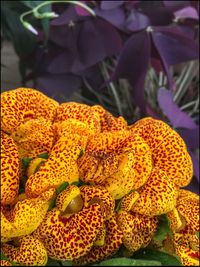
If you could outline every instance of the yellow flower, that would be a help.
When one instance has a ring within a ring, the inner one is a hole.
[[[183,140],[176,131],[172,130],[167,124],[159,120],[156,120],[152,118],[145,118],[140,120],[134,124],[129,128],[131,132],[140,134],[148,144],[152,151],[152,157],[154,162],[154,166],[165,171],[166,175],[179,187],[186,186],[190,183],[193,175],[193,171],[192,162],[190,155],[188,154],[186,146]]]
[[[36,90],[28,88],[18,88],[13,90],[8,91],[1,94],[1,127],[5,132],[12,133],[20,124],[29,119],[45,118],[46,119],[53,120],[55,116],[56,112],[56,108],[58,107],[58,103],[52,99],[48,97],[42,93]]]
[[[49,256],[54,259],[61,260],[73,260],[83,256],[90,251],[98,236],[99,232],[101,232],[106,218],[111,216],[114,211],[114,200],[106,190],[98,187],[86,186],[80,187],[80,189],[73,184],[58,195],[56,202],[56,207],[49,211],[46,215],[43,221],[34,233],[34,236],[42,242],[47,250]],[[77,197],[82,198],[82,204]],[[73,205],[73,212],[72,208]]]
[[[12,138],[8,135],[1,131],[1,203],[2,205],[11,204],[14,200],[17,195],[19,187],[19,181],[20,177],[19,166],[20,165],[19,156],[17,149],[17,147]]]
[[[123,243],[126,248],[131,252],[134,252],[139,249],[142,248],[146,247],[150,242],[157,228],[157,221],[158,223],[157,217],[150,217],[136,213],[131,211],[129,212],[122,210],[118,213],[117,223],[118,222],[118,227],[122,230],[123,236]]]
[[[200,230],[199,219],[199,196],[194,193],[190,192],[191,191],[180,189],[179,194],[177,201],[176,206],[173,211],[166,214],[170,222],[171,227],[173,235],[172,239],[168,240],[168,242],[172,243],[174,248],[174,252],[179,256],[184,266],[199,266],[199,239],[195,234]],[[167,250],[167,240],[165,240],[163,247]]]
[[[8,218],[4,215],[3,211],[1,211],[1,234],[2,238],[7,238],[20,237],[22,236],[31,234],[40,224],[44,218],[48,209],[50,199],[53,197],[55,189],[51,189],[38,196],[40,197],[34,198],[28,199],[28,198],[21,201],[18,201],[17,203],[11,211],[10,214]]]
[[[12,261],[22,265],[29,266],[45,266],[47,263],[48,257],[47,252],[44,246],[40,241],[29,235],[21,238],[18,240],[19,244],[19,247],[15,247],[14,245],[8,244],[3,244],[2,246],[2,250],[5,255]]]

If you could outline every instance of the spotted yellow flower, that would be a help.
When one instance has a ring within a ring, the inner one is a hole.
[[[118,217],[117,219],[119,227],[122,231],[123,235],[123,243],[126,248],[131,252],[134,252],[141,248],[143,248],[147,246],[150,242],[157,228],[157,221],[158,223],[157,217],[150,217],[136,213],[131,211],[129,212],[122,210],[118,213]]]
[[[192,160],[189,154],[188,154],[186,146],[183,140],[176,131],[172,130],[167,124],[159,120],[156,120],[152,118],[145,118],[140,120],[131,126],[129,128],[131,132],[140,134],[148,144],[152,151],[152,157],[154,162],[154,166],[165,171],[166,175],[179,187],[187,186],[190,182],[192,178],[193,174]]]
[[[93,246],[90,251],[83,256],[79,258],[74,260],[73,263],[75,266],[79,266],[88,264],[100,261],[109,257],[110,257],[116,253],[120,247],[122,243],[122,232],[118,226],[116,218],[116,214],[113,214],[115,215],[109,218],[111,219],[106,220],[105,223],[104,241],[100,244],[94,243]]]
[[[1,203],[2,205],[11,204],[14,200],[17,195],[19,187],[20,174],[19,169],[20,163],[19,159],[19,155],[16,144],[15,144],[13,139],[8,135],[2,131],[1,132]]]
[[[56,188],[64,182],[72,183],[79,180],[79,176],[78,167],[76,160],[77,160],[81,152],[84,147],[85,141],[80,135],[76,134],[69,134],[71,135],[64,136],[60,138],[53,147],[46,162],[43,164],[41,166],[37,172],[28,177],[25,190],[26,194],[30,197],[34,197],[38,196],[45,191],[50,188]]]
[[[56,112],[56,108],[58,107],[58,103],[52,99],[51,99],[42,93],[36,90],[28,88],[19,88],[4,92],[1,95],[1,127],[5,132],[12,133],[20,124],[29,119],[33,119],[42,118],[53,120],[55,116]]]
[[[114,200],[105,189],[102,189],[98,187],[86,186],[80,187],[80,189],[73,184],[58,195],[56,202],[56,207],[51,210],[46,214],[45,218],[34,233],[34,236],[40,240],[44,245],[50,257],[59,260],[71,260],[79,258],[89,252],[96,240],[100,231],[102,231],[105,219],[114,212]],[[82,203],[78,197],[78,196],[82,198]]]
[[[104,186],[113,195],[115,199],[119,199],[128,193],[130,190],[139,188],[145,183],[150,175],[153,163],[151,151],[145,140],[137,134],[130,134],[129,131],[125,130],[124,131],[104,132],[94,137],[88,141],[84,155],[78,160],[80,179],[86,182],[90,182]]]
[[[199,196],[194,193],[190,192],[191,191],[180,189],[177,201],[175,208],[170,212],[166,214],[170,222],[172,233],[172,238],[168,237],[164,242],[163,246],[166,251],[170,253],[176,253],[180,258],[184,266],[199,266],[199,237],[195,234],[200,230],[199,217]],[[168,251],[168,244],[171,242],[173,249],[172,251]]]
[[[22,236],[31,234],[40,224],[44,218],[45,215],[48,209],[50,200],[53,197],[55,189],[51,189],[38,196],[40,197],[34,198],[28,198],[21,201],[18,201],[17,203],[11,211],[8,218],[4,214],[2,210],[1,213],[1,234],[2,238],[7,238],[20,237]]]
[[[19,154],[21,159],[25,157],[35,157],[39,154],[41,154],[45,152],[49,153],[51,150],[54,144],[54,136],[55,136],[53,127],[52,126],[52,122],[53,121],[42,118],[38,118],[40,119],[33,119],[27,120],[22,123],[13,131],[12,132],[11,136],[14,140],[18,147]]]
[[[19,239],[19,246],[15,246],[10,244],[3,244],[2,246],[2,250],[7,257],[13,262],[15,262],[20,265],[31,266],[45,266],[47,263],[48,257],[47,252],[44,246],[40,241],[29,235]]]

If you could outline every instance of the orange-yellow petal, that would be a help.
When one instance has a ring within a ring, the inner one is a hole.
[[[100,203],[101,206],[104,211],[105,209],[106,218],[110,218],[113,215],[115,206],[115,201],[111,194],[105,189],[103,187],[99,186],[92,186],[84,185],[80,187],[81,195],[83,199],[84,203],[84,206],[87,207],[93,203]]]
[[[180,187],[188,185],[192,178],[193,172],[192,163],[190,155],[188,154],[186,146],[183,140],[178,133],[174,131],[171,127],[162,121],[151,118],[148,117],[140,120],[128,128],[131,132],[140,134],[149,145],[153,153],[152,155],[154,163],[154,166],[159,168],[166,172],[167,176],[177,185]]]
[[[69,119],[75,119],[81,122],[83,122],[87,124],[90,129],[91,130],[92,130],[96,133],[100,132],[100,121],[99,114],[93,110],[92,110],[90,106],[83,104],[72,102],[68,102],[66,103],[62,103],[57,109],[57,113],[56,117],[55,122],[65,121]]]
[[[96,239],[98,233],[103,226],[103,217],[100,205],[98,204],[92,204],[79,212],[70,216],[66,217],[60,215],[60,211],[55,208],[48,212],[45,218],[38,228],[34,233],[34,236],[40,239],[44,245],[47,250],[49,257],[59,260],[72,260],[80,257],[87,253],[91,248]]]
[[[154,150],[153,157],[154,162],[155,166],[163,170],[172,181],[179,187],[186,186],[189,184],[192,178],[193,174],[193,170],[192,161],[190,155],[188,154],[186,146],[183,140],[178,134],[177,132],[173,131],[171,131],[168,137],[163,140],[162,144]]]
[[[138,213],[149,216],[154,216],[164,214],[170,211],[175,207],[176,201],[178,194],[177,190],[174,184],[173,183],[163,171],[155,167],[152,171],[151,175],[144,186],[140,189],[139,188],[138,192],[140,196],[133,206],[131,210]]]
[[[3,213],[2,211],[1,216],[1,233],[2,237],[7,238],[19,237],[22,236],[31,234],[40,224],[44,218],[48,209],[50,200],[53,196],[55,191],[54,189],[50,189],[50,190],[45,192],[37,198],[27,199],[17,202],[17,203],[11,211],[9,218],[6,217]]]
[[[134,133],[137,133],[142,136],[142,137],[148,144],[152,151],[153,152],[163,141],[168,136],[171,131],[171,129],[169,125],[160,120],[156,120],[150,117],[146,117],[137,121],[137,122],[130,126],[129,125],[129,130]]]
[[[181,261],[184,266],[199,266],[200,262],[199,257],[200,259],[200,256],[199,251],[195,251],[188,247],[187,247],[180,245],[176,247],[176,254],[180,257]]]
[[[2,205],[11,204],[14,200],[18,192],[19,186],[19,177],[20,175],[19,170],[19,166],[20,164],[18,150],[17,152],[17,147],[12,138],[3,132],[1,130],[1,203]]]
[[[56,201],[56,207],[62,212],[67,214],[76,213],[80,211],[83,207],[83,201],[81,197],[81,193],[80,189],[76,186],[74,185],[70,185],[57,196]]]
[[[39,195],[43,192],[52,187],[56,188],[64,182],[72,183],[79,180],[79,175],[77,163],[76,161],[78,158],[82,149],[84,149],[85,142],[80,135],[76,134],[71,135],[61,137],[56,143],[51,151],[47,160],[40,168],[37,172],[29,177],[27,181],[25,190],[27,195],[30,197],[35,197]]]
[[[58,107],[58,103],[52,99],[51,99],[42,93],[34,89],[26,88],[19,88],[4,92],[1,95],[1,125],[2,129],[6,132],[11,133],[24,121],[29,119],[44,118],[48,119],[53,120],[56,112],[56,108]]]
[[[123,234],[123,243],[128,250],[132,252],[133,252],[143,247],[146,247],[150,242],[157,228],[157,221],[158,223],[157,217],[150,217],[139,214],[134,212],[120,211],[117,219],[119,228],[122,230]]]
[[[54,133],[52,123],[52,122],[53,121],[42,118],[38,118],[40,119],[31,119],[23,122],[13,131],[11,135],[12,137],[15,141],[18,147],[20,158],[27,157],[35,157],[39,154],[46,152],[50,152],[54,144]]]
[[[72,263],[76,266],[84,265],[100,261],[109,257],[116,253],[122,243],[122,232],[118,226],[117,222],[116,221],[116,217],[114,214],[114,216],[110,218],[111,219],[105,221],[106,231],[105,241],[103,246],[93,246],[91,250],[88,253],[74,261]]]
[[[108,190],[113,197],[115,199],[119,199],[126,195],[128,193],[133,189],[135,185],[134,180],[135,182],[135,173],[134,169],[135,159],[133,154],[131,150],[130,152],[125,152],[117,156],[119,164],[118,170],[110,176],[109,176],[101,183],[100,184]]]
[[[112,114],[105,110],[102,106],[98,105],[95,105],[90,108],[99,114],[101,128],[101,132],[107,132],[112,131],[125,130],[127,126],[127,124],[126,120],[122,117],[121,116],[117,118],[112,115]]]
[[[200,213],[199,206],[199,197],[198,195],[187,190],[180,189],[176,204],[177,216],[176,216],[171,212],[167,214],[167,215],[169,219],[172,223],[172,230],[178,232],[182,231],[183,232],[193,234],[200,230],[200,226],[199,213]],[[177,221],[176,217],[179,217],[182,223],[182,225],[181,229],[178,229],[174,226],[176,221]]]
[[[10,244],[3,244],[2,249],[5,255],[12,261],[22,265],[29,266],[45,266],[47,263],[48,257],[47,252],[43,244],[32,236],[24,236],[20,241],[20,246],[16,247]]]
[[[7,260],[0,260],[0,266],[14,266]]]

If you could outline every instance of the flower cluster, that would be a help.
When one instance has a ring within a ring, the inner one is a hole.
[[[140,120],[129,126],[123,117],[116,118],[100,106],[88,106],[84,104],[69,102],[60,104],[34,89],[18,88],[1,94],[1,172],[2,176],[1,187],[1,249],[10,261],[26,265],[37,265],[42,266],[47,264],[48,257],[57,260],[71,260],[74,265],[83,265],[100,261],[113,255],[118,251],[122,244],[132,253],[150,244],[154,245],[152,239],[158,227],[159,216],[165,214],[171,223],[172,235],[166,237],[159,249],[179,255],[184,265],[198,265],[198,240],[196,233],[199,229],[199,214],[198,195],[182,189],[190,183],[193,173],[192,162],[184,142],[180,136],[164,122],[149,117]],[[25,159],[29,159],[26,168],[22,163]],[[116,210],[117,202],[121,203]],[[45,152],[47,157],[41,157]],[[174,249],[169,248],[169,242]],[[6,264],[5,259],[1,264]]]

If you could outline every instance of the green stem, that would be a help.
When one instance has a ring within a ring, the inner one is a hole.
[[[42,3],[33,9],[37,13],[39,9],[45,6],[46,5],[54,3],[67,3],[76,5],[81,7],[88,11],[91,15],[96,16],[95,12],[93,10],[83,3],[78,1],[74,1],[66,0],[61,1],[57,0],[59,1],[46,1]]]
[[[31,30],[30,28],[32,28],[32,32],[34,32],[34,28],[27,22],[24,19],[25,16],[33,14],[34,15],[39,19],[42,19],[44,16],[38,12],[39,9],[47,5],[54,3],[67,3],[76,5],[81,7],[88,11],[91,15],[96,16],[95,12],[93,10],[83,3],[78,1],[74,1],[66,0],[61,1],[57,0],[59,1],[46,1],[40,4],[31,10],[24,13],[20,15],[20,20],[23,25],[28,29]]]

